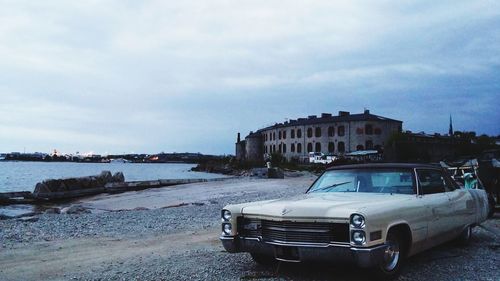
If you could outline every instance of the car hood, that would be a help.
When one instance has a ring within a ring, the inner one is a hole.
[[[316,218],[345,219],[350,217],[351,213],[370,213],[388,211],[391,207],[396,205],[401,206],[401,204],[390,204],[392,203],[410,200],[415,196],[410,195],[394,194],[368,193],[351,193],[332,192],[328,193],[315,193],[305,194],[288,198],[268,201],[257,202],[244,205],[241,210],[243,215],[267,216],[292,219],[295,218]]]

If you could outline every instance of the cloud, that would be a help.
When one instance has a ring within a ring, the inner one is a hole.
[[[286,1],[233,1],[217,0],[208,2],[190,1],[89,1],[70,3],[66,1],[0,1],[0,94],[1,134],[11,135],[0,140],[2,150],[19,150],[21,145],[38,150],[64,147],[69,152],[84,149],[98,151],[198,151],[208,153],[233,153],[234,137],[239,130],[244,133],[285,119],[341,110],[357,112],[368,106],[374,113],[402,120],[407,129],[446,132],[447,127],[436,123],[452,114],[458,128],[492,134],[500,134],[498,106],[500,57],[500,4],[495,1],[407,1],[395,3],[391,1]]]

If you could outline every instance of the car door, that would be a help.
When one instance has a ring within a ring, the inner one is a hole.
[[[433,246],[448,240],[454,227],[453,222],[453,207],[450,198],[447,193],[446,181],[442,171],[435,169],[417,169],[417,173],[419,186],[419,193],[429,215],[428,220],[428,227],[427,240],[430,245],[428,246]]]
[[[447,188],[448,190],[446,193],[448,196],[453,209],[452,218],[450,223],[452,227],[456,234],[457,234],[463,230],[465,226],[471,224],[475,222],[476,206],[473,198],[469,191],[463,188],[461,188],[457,185],[453,184],[452,179],[446,177]]]

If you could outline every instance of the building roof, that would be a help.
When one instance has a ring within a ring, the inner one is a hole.
[[[319,124],[337,122],[362,121],[380,121],[397,122],[402,123],[402,121],[384,117],[372,114],[367,110],[364,111],[366,112],[358,114],[351,114],[348,112],[339,112],[339,115],[333,116],[332,114],[324,113],[320,116],[313,115],[306,118],[299,118],[295,120],[290,120],[286,122],[282,123],[276,123],[275,125],[260,129],[256,132],[260,132],[266,130],[285,127],[294,126],[312,125]]]

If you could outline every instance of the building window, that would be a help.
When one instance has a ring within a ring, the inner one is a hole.
[[[273,145],[273,153],[277,152],[276,151],[276,145]]]
[[[274,131],[273,134],[273,140],[276,140],[276,135]]]
[[[373,126],[370,124],[366,124],[365,127],[365,134],[368,135],[372,135],[373,133]]]
[[[360,151],[358,150],[364,150],[364,146],[363,145],[358,145],[356,148],[356,150]]]
[[[376,135],[381,135],[382,134],[382,130],[380,128],[376,128],[375,127],[374,132]]]
[[[368,139],[365,143],[365,146],[367,150],[369,150],[373,149],[373,141],[369,140]]]
[[[339,142],[338,145],[338,152],[343,153],[345,152],[345,143],[343,142]]]
[[[344,136],[345,134],[345,127],[343,126],[339,126],[337,130],[338,130],[338,136]]]
[[[282,149],[283,153],[286,153],[286,145],[284,142]]]
[[[291,129],[291,134],[290,134],[292,139],[296,138],[295,137],[295,130],[293,129]]]
[[[298,143],[297,146],[297,153],[302,153],[302,148],[301,143]]]
[[[312,138],[313,134],[313,132],[312,128],[308,128],[307,131],[307,136],[308,138]]]
[[[282,133],[280,130],[278,133],[278,139],[281,139],[282,137]]]
[[[333,142],[329,142],[328,145],[328,151],[329,153],[333,153],[334,151],[335,146]]]
[[[282,138],[285,139],[286,139],[286,138],[287,133],[285,129],[282,134]]]
[[[302,134],[301,129],[297,129],[297,138],[301,138],[302,136]]]
[[[292,153],[295,152],[295,146],[292,142],[291,147],[291,151]]]
[[[313,147],[312,143],[308,143],[307,146],[307,152],[313,152]]]
[[[315,130],[315,137],[321,137],[322,132],[321,131],[321,127],[316,127]]]
[[[333,126],[329,126],[331,127],[328,127],[328,135],[329,137],[333,137],[335,134],[335,128]]]
[[[358,128],[357,127],[356,132],[358,135],[362,135],[364,130],[362,129],[364,128]]]
[[[315,145],[315,152],[321,152],[321,143],[319,142],[318,141]]]

